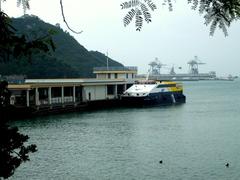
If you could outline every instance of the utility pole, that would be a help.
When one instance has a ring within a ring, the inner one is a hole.
[[[106,54],[107,56],[107,71],[109,68],[108,69],[109,65],[108,62],[109,64],[108,60],[109,62],[108,57],[108,50]]]

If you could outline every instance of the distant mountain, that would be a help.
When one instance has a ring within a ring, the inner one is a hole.
[[[42,54],[34,55],[30,64],[25,60],[18,61],[14,60],[6,64],[0,64],[0,74],[4,75],[19,74],[25,74],[29,78],[49,78],[72,77],[94,77],[93,72],[93,67],[101,67],[106,66],[107,61],[107,57],[103,54],[99,52],[95,51],[89,51],[77,42],[67,31],[63,31],[58,24],[52,25],[41,20],[36,16],[26,15],[20,18],[12,18],[12,25],[16,28],[19,35],[24,34],[30,39],[35,39],[43,36],[47,34],[50,29],[56,32],[53,38],[56,48],[55,52],[52,52],[51,55]],[[123,66],[122,64],[108,57],[109,66]]]

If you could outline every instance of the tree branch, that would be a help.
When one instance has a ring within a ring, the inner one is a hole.
[[[81,34],[83,31],[78,32],[74,30],[71,28],[70,27],[67,22],[65,18],[63,7],[63,5],[62,0],[60,0],[61,11],[63,19],[64,22],[69,30],[76,34]]]
[[[15,153],[22,161],[22,156],[17,152],[13,150],[9,151],[12,153]]]

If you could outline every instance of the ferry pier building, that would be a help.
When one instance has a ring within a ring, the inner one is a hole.
[[[121,96],[126,89],[133,85],[137,74],[137,67],[97,67],[93,69],[93,72],[97,77],[92,79],[73,78],[51,79],[25,79],[25,82],[20,84],[9,84],[8,87],[12,94],[10,100],[10,104],[15,108],[21,110],[30,110],[37,113],[40,112],[45,112],[70,110],[78,108],[85,107],[92,105],[98,105],[100,106],[105,103],[112,103],[120,100]]]

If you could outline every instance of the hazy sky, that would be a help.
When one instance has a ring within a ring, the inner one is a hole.
[[[83,30],[82,34],[78,35],[71,33],[78,41],[81,44],[89,50],[96,50],[105,53],[108,51],[109,56],[127,66],[138,66],[140,73],[146,73],[148,68],[148,63],[158,57],[161,62],[170,66],[174,65],[177,67],[181,66],[183,70],[175,70],[180,73],[188,71],[187,62],[197,55],[201,61],[208,64],[200,66],[200,72],[216,71],[218,75],[240,75],[240,50],[239,46],[240,38],[239,34],[240,26],[240,21],[233,24],[228,30],[229,36],[225,37],[221,30],[217,30],[213,37],[209,36],[209,27],[205,27],[203,17],[199,15],[197,11],[192,11],[186,0],[178,0],[174,5],[174,11],[169,12],[167,7],[161,6],[162,0],[155,0],[158,5],[158,9],[152,13],[152,23],[145,23],[141,32],[135,31],[134,22],[124,28],[122,19],[128,11],[120,9],[120,4],[125,1],[117,0],[64,0],[65,16],[70,26],[77,31]],[[66,29],[62,19],[60,8],[59,0],[30,0],[31,10],[26,13],[39,16],[43,20],[52,24],[60,23],[62,28]],[[6,2],[2,3],[3,10],[11,16],[17,17],[23,14],[22,8],[16,8],[16,0],[9,0]],[[165,72],[170,71],[166,68],[162,70]]]

